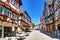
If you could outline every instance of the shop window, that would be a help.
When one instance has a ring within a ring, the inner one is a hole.
[[[2,38],[2,26],[0,26],[0,38]]]
[[[12,29],[11,27],[6,27],[5,25],[4,30],[4,37],[11,37],[11,33]]]

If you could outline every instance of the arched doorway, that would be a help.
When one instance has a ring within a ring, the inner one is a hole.
[[[60,38],[60,24],[58,24],[58,38]]]
[[[60,30],[60,24],[58,24],[58,30]]]

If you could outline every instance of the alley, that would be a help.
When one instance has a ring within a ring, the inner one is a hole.
[[[57,40],[59,39],[54,39],[44,34],[39,31],[35,30],[33,30],[30,34],[30,36],[26,37],[26,39],[24,40]]]

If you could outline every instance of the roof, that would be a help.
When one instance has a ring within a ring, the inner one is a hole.
[[[20,14],[26,12],[24,10],[20,10]]]
[[[28,11],[23,10],[20,10],[20,14],[26,13],[26,15],[30,18],[30,21],[31,19],[28,13],[26,12]]]
[[[18,6],[22,5],[22,1],[20,0],[14,0],[20,5]]]
[[[52,5],[53,4],[53,0],[46,0],[47,5]]]

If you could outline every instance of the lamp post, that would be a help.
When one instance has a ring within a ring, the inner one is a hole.
[[[21,30],[20,25],[21,27],[21,16],[19,16],[19,18],[18,22],[19,20],[18,29],[17,31],[20,32]]]

